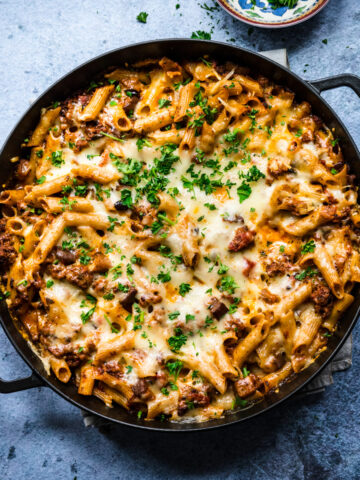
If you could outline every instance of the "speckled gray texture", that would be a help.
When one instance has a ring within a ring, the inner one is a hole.
[[[250,423],[201,434],[173,435],[138,431],[117,427],[106,433],[85,429],[78,410],[47,389],[36,389],[0,397],[0,478],[13,480],[64,479],[92,480],[96,478],[117,479],[184,479],[276,479],[285,480],[360,479],[360,421],[359,410],[360,324],[354,331],[353,367],[349,370],[335,375],[335,383],[323,394],[281,407]],[[189,37],[192,31],[213,29],[213,39],[229,41],[258,51],[287,47],[292,69],[308,80],[343,72],[360,73],[359,63],[360,3],[352,0],[333,0],[319,15],[307,22],[291,29],[272,31],[252,30],[220,11],[212,12],[213,20],[195,0],[109,0],[105,2],[64,0],[58,3],[42,0],[0,0],[0,63],[1,67],[0,94],[0,142],[2,142],[30,101],[59,77],[78,64],[105,51],[137,41],[170,37]],[[343,88],[324,94],[327,99],[344,120],[356,142],[360,144],[360,101],[351,90]],[[7,379],[27,373],[27,368],[0,332],[0,374]],[[135,20],[140,10],[149,12],[148,24],[144,25]]]

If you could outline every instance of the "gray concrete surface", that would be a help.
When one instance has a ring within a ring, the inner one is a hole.
[[[360,399],[358,394],[360,387],[360,325],[355,328],[353,365],[351,369],[335,376],[335,383],[323,394],[281,407],[250,423],[201,434],[171,436],[116,427],[105,433],[84,428],[79,411],[48,389],[37,389],[0,397],[0,478],[4,480],[75,479],[79,480],[108,479],[230,479],[285,480],[360,479]],[[105,2],[64,0],[58,3],[40,0],[1,0],[0,5],[0,144],[31,101],[55,80],[80,63],[105,51],[137,41],[171,37],[190,37],[194,30],[213,31],[212,39],[226,41],[258,51],[284,47],[288,49],[291,68],[307,80],[344,72],[359,73],[360,4],[351,0],[333,0],[320,14],[304,24],[289,29],[273,31],[253,29],[233,19],[221,10],[207,11],[195,0],[109,0]],[[360,101],[354,93],[345,87],[324,95],[345,122],[356,142],[360,145]],[[25,374],[28,370],[0,331],[0,376],[9,379]],[[137,22],[135,18],[141,10],[149,13],[147,25]],[[207,5],[213,7],[212,0],[207,0]]]

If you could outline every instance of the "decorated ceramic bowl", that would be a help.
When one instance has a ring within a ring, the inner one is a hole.
[[[291,8],[287,6],[275,6],[284,2],[279,1],[259,0],[217,0],[220,5],[229,13],[240,20],[252,25],[259,27],[272,28],[281,28],[300,23],[310,18],[320,11],[330,0],[299,0],[296,2],[287,2],[295,4]]]

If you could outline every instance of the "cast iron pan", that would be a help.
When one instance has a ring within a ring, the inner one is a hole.
[[[1,166],[0,182],[5,183],[12,170],[10,159],[20,153],[19,146],[38,122],[41,108],[46,107],[56,101],[64,99],[79,88],[87,87],[93,78],[110,66],[115,66],[126,62],[131,63],[145,58],[166,56],[177,59],[186,58],[198,58],[208,54],[221,62],[228,60],[247,66],[271,79],[276,83],[285,85],[295,92],[298,99],[308,101],[312,106],[313,110],[330,128],[334,128],[346,160],[350,164],[352,172],[360,181],[360,159],[359,152],[345,127],[334,111],[319,95],[324,90],[344,86],[351,87],[360,97],[360,78],[351,74],[339,75],[307,83],[287,69],[263,56],[244,49],[217,42],[182,39],[171,39],[136,44],[106,53],[80,66],[58,81],[45,92],[25,113],[9,136],[0,155]],[[203,423],[175,423],[155,421],[146,422],[128,413],[120,407],[107,408],[98,398],[79,396],[74,385],[61,383],[53,376],[47,375],[40,361],[17,330],[9,315],[5,302],[0,303],[0,320],[6,334],[15,348],[32,370],[31,377],[10,381],[0,380],[0,393],[8,393],[40,386],[49,386],[61,396],[78,407],[116,423],[151,430],[174,431],[188,431],[205,430],[236,423],[249,419],[277,405],[292,396],[324,368],[344,343],[355,324],[359,313],[360,301],[359,288],[355,288],[355,301],[342,317],[338,330],[329,340],[328,347],[310,367],[301,373],[292,381],[283,385],[278,394],[271,394],[259,403],[234,413],[230,413],[221,418]]]

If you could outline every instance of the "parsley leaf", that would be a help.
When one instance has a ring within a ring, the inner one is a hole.
[[[158,100],[159,108],[161,109],[166,107],[166,108],[171,105],[171,101],[168,99],[167,99],[162,98]]]
[[[179,360],[175,360],[173,361],[169,361],[166,363],[166,367],[170,374],[174,376],[175,381],[176,381],[179,375],[181,370],[183,367],[183,362]]]
[[[195,32],[192,32],[191,38],[194,39],[200,39],[211,40],[211,34],[207,32],[199,30]]]
[[[238,286],[235,281],[235,279],[231,276],[225,276],[221,278],[221,279],[218,287],[221,292],[225,291],[232,295],[238,287]]]
[[[305,279],[307,277],[312,277],[317,274],[317,270],[310,267],[308,267],[303,271],[295,275],[295,279],[301,281]]]
[[[121,158],[111,153],[109,155],[112,162],[119,172],[123,173],[123,176],[120,181],[121,184],[126,185],[135,186],[138,181],[138,175],[142,168],[142,162],[132,158],[127,158],[125,163]],[[144,143],[142,146],[146,144],[144,139]],[[139,142],[142,139],[138,139]]]
[[[179,311],[175,311],[170,313],[169,312],[168,316],[170,320],[173,320],[177,318],[180,314],[180,312]]]
[[[191,289],[191,288],[190,284],[186,283],[181,283],[179,287],[179,291],[180,295],[184,297]]]
[[[111,329],[111,332],[116,334],[120,332],[119,331],[117,328],[115,328],[113,324],[106,314],[104,314],[104,317],[106,321],[109,325]]]
[[[55,167],[60,168],[63,163],[64,165],[65,161],[62,156],[62,151],[60,150],[51,153],[51,162]]]
[[[138,138],[136,142],[136,145],[138,149],[138,151],[140,151],[142,150],[144,146],[151,147],[151,144],[149,140],[142,138]]]
[[[310,240],[310,241],[303,245],[301,249],[301,254],[303,255],[307,253],[313,253],[316,247],[314,240]]]
[[[260,171],[256,165],[252,165],[251,167],[245,175],[243,172],[239,172],[239,176],[240,178],[244,178],[247,182],[256,182],[261,178],[265,178],[265,175]]]
[[[175,331],[175,335],[170,337],[167,341],[172,351],[176,353],[181,349],[181,347],[185,345],[187,340],[187,335],[183,334],[181,329],[176,327]]]
[[[131,208],[133,204],[131,191],[127,189],[123,189],[122,191],[121,189],[121,203],[129,208]]]
[[[85,324],[91,318],[95,311],[95,308],[97,307],[94,307],[92,308],[86,312],[82,312],[81,315],[81,319],[83,324]]]
[[[171,281],[171,276],[169,272],[160,272],[157,276],[157,278],[160,282],[165,283]]]
[[[148,13],[144,12],[140,12],[137,16],[137,20],[141,23],[147,23],[147,21]]]
[[[206,203],[203,205],[205,206],[211,211],[213,211],[217,209],[217,208],[214,204]]]
[[[239,199],[240,203],[241,203],[247,199],[251,194],[252,190],[249,184],[244,181],[243,181],[239,187],[237,188],[237,192]]]

